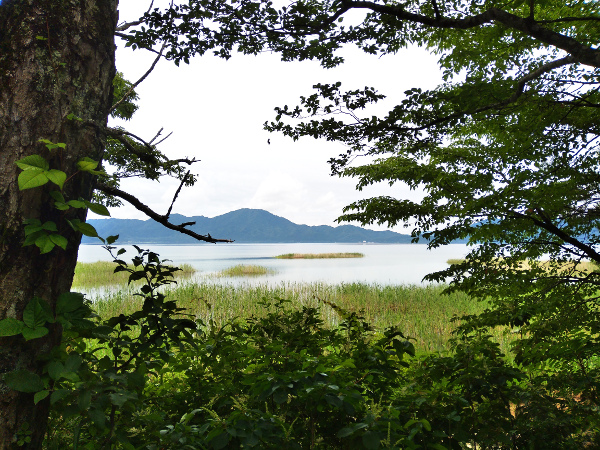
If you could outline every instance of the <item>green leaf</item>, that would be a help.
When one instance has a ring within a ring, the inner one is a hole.
[[[53,317],[49,305],[43,300],[35,296],[26,306],[23,313],[23,321],[27,327],[34,329],[43,326],[48,322],[53,322]]]
[[[33,328],[25,327],[23,328],[22,333],[22,334],[26,341],[28,341],[34,339],[40,338],[48,334],[49,330],[45,327],[43,326],[41,327]]]
[[[49,180],[44,171],[37,169],[31,169],[29,170],[25,170],[20,173],[18,177],[18,182],[19,190],[24,190],[33,188],[41,186],[47,183]]]
[[[20,334],[22,330],[25,326],[24,322],[21,321],[14,318],[8,317],[0,321],[0,336],[12,336]]]
[[[48,396],[50,392],[47,390],[41,390],[43,391],[36,392],[34,395],[34,404],[36,404],[47,397],[49,397]]]
[[[90,418],[97,427],[101,429],[104,429],[106,425],[106,416],[103,411],[95,408],[91,408],[90,410],[89,408],[88,414]]]
[[[79,393],[78,400],[78,407],[80,411],[84,411],[90,408],[90,404],[91,406],[92,391],[88,389],[89,390],[84,390]]]
[[[86,204],[85,203],[83,200],[71,200],[67,202],[67,206],[68,205],[75,208],[86,208]]]
[[[81,356],[74,354],[70,354],[65,363],[65,371],[68,372],[76,372],[79,368],[81,365],[83,361],[81,357]]]
[[[68,242],[66,238],[61,235],[57,234],[53,234],[49,235],[49,237],[52,242],[60,247],[64,250],[66,250],[67,244]]]
[[[124,391],[112,393],[109,396],[111,403],[116,406],[121,407],[128,401],[137,399],[137,395],[135,393]]]
[[[84,302],[84,295],[80,293],[76,292],[68,292],[60,295],[57,300],[56,311],[56,315],[61,315],[67,313],[72,312],[78,309],[83,306]]]
[[[370,431],[368,431],[363,434],[362,439],[363,444],[366,449],[370,450],[374,450],[379,448],[380,444],[380,439],[378,434],[374,432]]]
[[[86,157],[81,160],[77,162],[77,164],[78,168],[82,171],[88,172],[92,171],[96,169],[99,163],[98,161],[95,161],[90,158]]]
[[[95,213],[99,215],[106,216],[110,216],[110,214],[107,208],[103,205],[98,203],[94,203],[87,201],[85,201],[85,203],[90,210]]]
[[[49,165],[46,159],[39,155],[34,154],[25,157],[20,160],[16,161],[16,165],[23,170],[29,170],[46,171],[49,169]]]
[[[53,361],[49,363],[47,368],[48,374],[52,380],[56,380],[60,379],[64,371],[64,366],[62,362],[58,361]]]
[[[45,144],[48,150],[53,150],[57,148],[66,148],[66,144],[64,143],[55,143],[47,139],[43,139],[43,138],[38,140],[41,142]]]
[[[62,193],[59,191],[58,191],[55,190],[50,192],[50,196],[57,202],[65,203],[65,199]]]
[[[65,173],[65,172],[56,169],[52,169],[44,173],[52,183],[53,182],[54,184],[58,185],[60,189],[62,189],[67,177]]]
[[[43,254],[50,252],[54,247],[55,245],[50,238],[48,234],[45,233],[41,235],[35,240],[35,245],[39,247],[40,249],[40,253]]]
[[[62,211],[70,209],[69,208],[69,207],[66,203],[55,201],[54,206],[57,209]]]
[[[80,223],[78,227],[79,231],[83,234],[90,237],[98,237],[98,235],[94,227],[91,225],[87,223]]]
[[[20,392],[33,393],[40,391],[44,389],[44,385],[40,377],[36,374],[27,370],[21,369],[4,374],[4,382],[9,388]]]
[[[41,228],[48,231],[58,231],[57,228],[56,223],[52,221],[48,221],[44,223]]]
[[[51,404],[53,404],[59,401],[68,396],[71,392],[70,390],[66,389],[60,389],[52,392],[50,399]]]
[[[230,441],[230,437],[228,433],[224,431],[223,432],[215,437],[211,440],[210,439],[210,444],[214,450],[219,450],[226,447]]]

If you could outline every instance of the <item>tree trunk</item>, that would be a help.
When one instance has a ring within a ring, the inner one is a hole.
[[[9,317],[21,319],[25,305],[34,297],[42,298],[54,309],[58,295],[70,290],[81,236],[66,225],[65,218],[85,219],[85,209],[59,211],[53,208],[49,192],[59,188],[51,182],[42,187],[19,191],[17,180],[19,170],[14,162],[30,154],[40,154],[50,162],[50,168],[64,170],[70,178],[65,185],[63,193],[66,199],[90,199],[94,181],[88,173],[77,173],[76,162],[85,156],[100,161],[104,147],[97,127],[106,125],[112,94],[112,80],[115,74],[114,53],[114,34],[117,18],[117,0],[5,0],[0,6],[0,320]],[[0,380],[0,449],[12,448],[27,427],[31,433],[26,448],[40,448],[46,429],[49,402],[43,401],[34,406],[33,394],[23,394],[11,390]],[[20,336],[13,338],[0,338],[0,375],[19,369],[39,370],[37,360],[40,354],[48,351],[60,338],[60,329],[53,329],[47,337],[27,342]],[[56,222],[60,233],[69,240],[66,251],[56,246],[50,253],[42,254],[35,245],[23,247],[25,218]],[[67,144],[64,150],[48,151],[39,138]],[[80,117],[84,122],[66,118],[70,114]],[[81,125],[94,122],[97,126]]]

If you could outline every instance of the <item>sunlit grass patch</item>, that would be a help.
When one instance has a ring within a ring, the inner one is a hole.
[[[317,254],[305,253],[290,253],[276,256],[275,258],[280,259],[323,259],[346,258],[360,258],[365,257],[363,253],[354,252],[352,253],[321,253]]]
[[[129,272],[122,271],[114,274],[114,270],[117,264],[110,261],[98,261],[91,263],[77,263],[73,284],[73,287],[78,287],[87,288],[112,285],[126,284],[129,277]],[[168,264],[182,270],[175,272],[176,278],[187,277],[195,273],[195,269],[190,264]]]
[[[217,273],[216,276],[221,277],[229,277],[252,276],[256,276],[273,274],[276,272],[272,269],[270,269],[263,266],[253,265],[244,265],[240,264],[223,270]]]
[[[530,270],[535,267],[549,271],[552,270],[559,272],[567,272],[576,268],[577,271],[584,273],[589,273],[600,270],[599,269],[595,262],[587,261],[570,261],[560,262],[544,260],[540,261],[530,260],[523,260],[518,266],[518,270]],[[446,261],[449,265],[465,263],[465,258],[462,259],[449,259]],[[503,259],[498,259],[499,264]]]

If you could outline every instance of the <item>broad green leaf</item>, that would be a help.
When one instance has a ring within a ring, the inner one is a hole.
[[[57,202],[65,203],[65,199],[62,193],[59,191],[58,191],[55,190],[50,192],[50,196]]]
[[[80,223],[78,227],[79,231],[83,234],[90,237],[97,237],[98,235],[94,227],[91,225],[87,223]]]
[[[43,300],[38,297],[34,297],[26,306],[23,313],[23,321],[27,327],[34,329],[43,326],[48,322],[52,322],[53,318],[49,305]]]
[[[32,169],[28,170],[25,170],[20,173],[18,177],[18,182],[19,190],[24,190],[33,188],[41,186],[47,183],[49,180],[46,174],[43,170],[37,169]]]
[[[366,431],[363,435],[362,437],[362,441],[365,449],[372,450],[378,449],[380,446],[380,439],[378,434],[374,432],[370,431]]]
[[[36,392],[34,395],[34,404],[36,404],[47,397],[51,393],[47,390],[41,390],[43,391]]]
[[[39,155],[33,154],[21,159],[21,160],[16,161],[17,166],[23,170],[29,170],[46,171],[49,169],[49,165],[46,159]]]
[[[103,429],[105,428],[106,424],[106,417],[105,413],[101,410],[95,408],[91,408],[88,410],[88,414],[91,419],[98,428]]]
[[[0,336],[12,336],[20,334],[25,325],[23,321],[18,320],[14,318],[8,317],[0,321]]]
[[[121,407],[128,401],[137,399],[137,394],[131,392],[123,391],[112,393],[109,396],[111,403],[116,406]]]
[[[64,250],[66,250],[67,245],[68,241],[67,240],[64,236],[57,234],[53,234],[49,235],[51,241],[56,245],[60,247]]]
[[[47,139],[39,139],[39,142],[41,142],[45,144],[48,149],[49,150],[53,150],[57,148],[62,148],[62,149],[66,148],[66,144],[64,143],[55,143]]]
[[[86,205],[84,201],[80,200],[71,200],[67,202],[67,206],[68,205],[75,208],[86,208]]]
[[[27,370],[21,369],[4,374],[4,382],[9,388],[20,392],[33,393],[40,391],[44,389],[44,385],[40,377],[36,374]]]
[[[60,379],[64,371],[64,364],[59,361],[53,361],[51,362],[50,362],[47,368],[48,372],[48,374],[51,378],[52,379],[56,381],[56,380]]]
[[[49,178],[49,180],[55,184],[59,186],[60,189],[62,189],[67,177],[65,173],[65,172],[56,169],[52,169],[44,173]]]
[[[57,300],[56,310],[56,314],[59,315],[70,312],[72,312],[78,309],[83,306],[84,302],[84,295],[80,293],[74,292],[68,292],[60,295]]]
[[[48,334],[49,330],[45,327],[43,326],[41,327],[33,328],[25,327],[23,328],[22,333],[22,334],[26,341],[32,340],[35,339],[40,338]]]
[[[90,405],[91,405],[92,391],[88,389],[81,391],[80,392],[78,398],[78,406],[81,411],[85,411],[85,410],[89,409]]]
[[[68,396],[71,392],[70,390],[66,389],[60,389],[52,392],[50,399],[51,404],[53,404],[59,401]]]
[[[49,231],[58,231],[57,228],[56,223],[52,221],[47,221],[42,225],[42,229]]]
[[[74,354],[70,354],[65,363],[65,371],[70,372],[74,372],[78,370],[82,363],[83,362],[81,356]]]
[[[44,234],[39,236],[35,241],[35,245],[39,247],[40,249],[40,253],[43,254],[50,252],[54,247],[55,245],[50,238],[49,234],[44,233]]]
[[[88,208],[93,212],[99,215],[106,216],[110,216],[110,214],[107,208],[103,205],[98,203],[94,203],[87,201],[85,203]]]
[[[54,206],[57,209],[62,211],[70,209],[69,208],[69,207],[66,203],[55,201]]]
[[[99,163],[98,162],[91,159],[91,158],[86,157],[81,160],[77,162],[77,164],[78,168],[82,171],[89,172],[96,169]]]

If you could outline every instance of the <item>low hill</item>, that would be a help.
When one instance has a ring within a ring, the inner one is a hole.
[[[197,222],[188,229],[203,235],[210,233],[214,237],[232,239],[239,243],[352,243],[364,241],[378,243],[411,243],[411,236],[390,231],[378,231],[368,230],[352,225],[343,225],[335,227],[325,225],[317,226],[299,225],[263,210],[255,209],[242,209],[211,218],[200,216],[187,217],[180,215],[171,215],[170,219],[171,223]],[[188,236],[169,229],[151,220],[119,219],[112,218],[108,219],[93,219],[88,222],[95,227],[99,235],[104,237],[119,234],[119,244],[193,244],[199,242]],[[97,239],[84,236],[83,243],[99,243]]]

